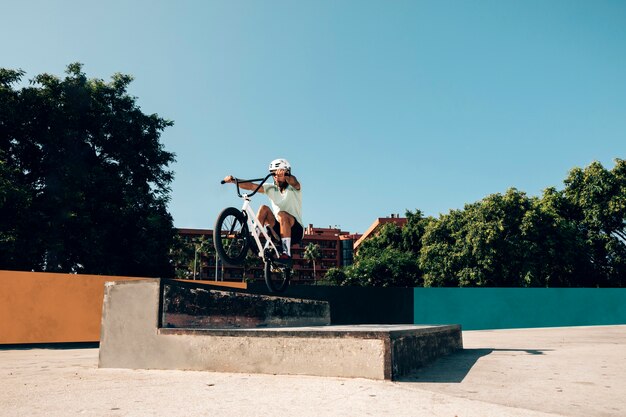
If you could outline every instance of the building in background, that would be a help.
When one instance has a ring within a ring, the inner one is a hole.
[[[326,273],[330,268],[336,268],[351,264],[353,259],[353,251],[352,246],[354,242],[360,235],[351,234],[337,227],[317,228],[310,224],[305,230],[303,240],[292,251],[294,262],[294,274],[300,274],[302,280],[314,281],[322,279]],[[320,259],[316,261],[316,266],[315,277],[313,277],[313,266],[311,262],[304,259],[304,252],[309,244],[319,245],[321,255]]]
[[[407,218],[402,218],[397,214],[392,214],[388,217],[382,218],[377,218],[372,224],[366,231],[363,235],[354,242],[353,249],[355,253],[358,252],[358,248],[362,242],[366,240],[369,237],[376,235],[382,226],[389,223],[394,223],[400,227],[403,227],[407,222]]]
[[[339,236],[340,240],[341,250],[341,266],[344,267],[351,266],[354,262],[354,245],[357,240],[363,235],[359,234],[346,234]]]
[[[318,228],[310,224],[305,228],[303,240],[292,247],[293,269],[292,282],[311,283],[321,280],[329,269],[350,265],[353,261],[353,245],[362,235],[352,234],[337,227]],[[264,280],[262,260],[250,252],[244,266],[236,267],[225,265],[220,260],[216,258],[213,243],[213,231],[209,229],[177,229],[180,240],[187,245],[186,258],[177,265],[177,271],[185,271],[178,277],[191,279],[237,281],[246,280]],[[315,261],[315,269],[312,262],[304,259],[304,252],[309,244],[319,245],[320,258]],[[208,242],[208,244],[200,245],[200,242]],[[195,264],[195,275],[193,272]],[[204,246],[204,251],[200,250]]]

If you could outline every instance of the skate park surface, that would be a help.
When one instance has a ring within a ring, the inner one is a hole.
[[[210,372],[202,371],[108,369],[98,368],[98,348],[92,345],[0,346],[0,416],[300,416],[478,416],[626,416],[626,325],[604,326],[500,330],[463,331],[463,349],[439,359],[396,381],[350,378]]]

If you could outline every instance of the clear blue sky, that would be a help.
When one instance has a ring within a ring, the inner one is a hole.
[[[108,80],[115,71],[135,76],[130,90],[145,113],[156,113],[175,122],[162,136],[166,149],[177,154],[170,210],[177,227],[211,228],[221,208],[240,204],[232,186],[219,186],[219,180],[229,173],[240,177],[262,177],[270,160],[280,157],[288,158],[303,186],[304,221],[322,227],[335,225],[352,232],[364,232],[375,218],[417,208],[434,217],[514,186],[534,196],[550,185],[560,189],[569,169],[598,160],[611,169],[614,158],[626,158],[626,1],[499,1],[230,0],[164,1],[38,1],[4,1],[0,29],[0,67],[26,70],[28,79],[42,72],[62,75],[68,63],[82,62],[88,77]],[[254,204],[266,201],[263,195]]]

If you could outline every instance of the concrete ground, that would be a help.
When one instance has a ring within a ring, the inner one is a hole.
[[[479,416],[581,416],[626,416],[626,326],[599,326],[560,328],[482,331],[463,331],[464,350],[439,360],[400,381],[392,382],[336,378],[179,371],[156,371],[113,369],[98,369],[98,348],[55,349],[0,347],[0,416],[299,416]]]

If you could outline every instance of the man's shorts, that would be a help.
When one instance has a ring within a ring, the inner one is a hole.
[[[291,244],[297,244],[302,240],[304,232],[302,225],[300,225],[298,221],[294,219],[294,224],[291,229]],[[273,229],[279,237],[281,236],[280,231],[280,223],[276,219]]]

